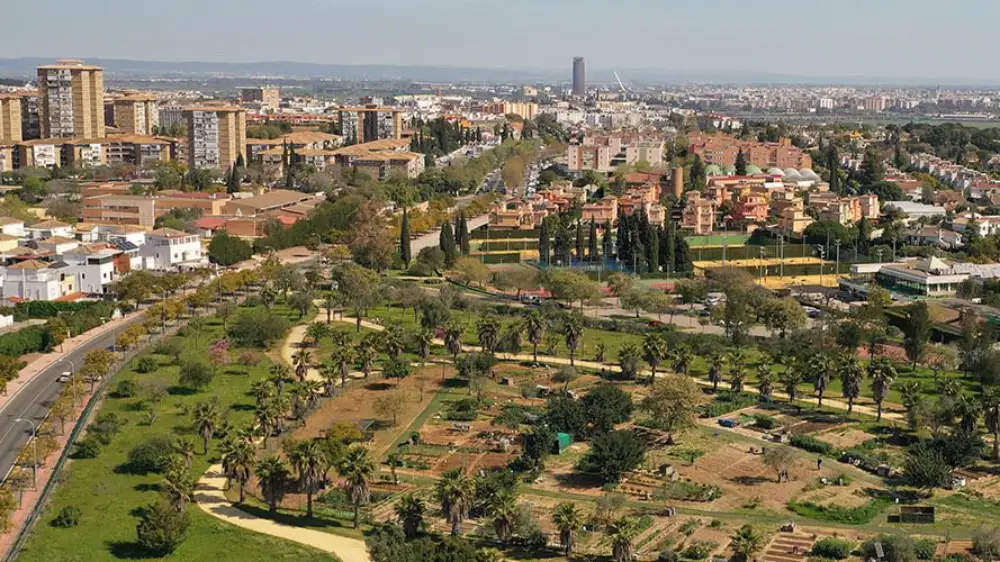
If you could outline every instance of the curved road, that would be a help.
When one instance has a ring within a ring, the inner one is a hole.
[[[31,420],[36,426],[40,424],[48,413],[53,403],[59,395],[63,385],[56,380],[64,372],[70,370],[70,364],[65,360],[60,360],[38,374],[34,378],[19,389],[18,393],[0,408],[0,481],[6,478],[13,467],[19,453],[31,436],[31,429],[27,423],[14,421],[19,418]],[[67,353],[64,357],[73,363],[77,369],[81,366],[84,358],[90,350],[113,346],[117,333],[141,319],[144,315],[137,315],[118,327],[118,329],[96,337]]]

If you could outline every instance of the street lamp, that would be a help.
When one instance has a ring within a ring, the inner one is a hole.
[[[118,339],[117,330],[117,325],[113,325],[113,336],[114,340],[112,346],[114,352],[118,352],[117,345],[117,337]],[[114,320],[109,317],[100,317],[100,320],[105,323],[110,322]]]
[[[37,489],[37,468],[38,464],[37,443],[37,426],[31,419],[18,418],[14,421],[17,423],[23,422],[28,423],[31,429],[31,439],[33,451],[32,476],[32,485],[33,489]]]
[[[841,242],[839,239],[835,241],[836,255],[836,266],[834,274],[836,279],[839,274],[839,257]]]

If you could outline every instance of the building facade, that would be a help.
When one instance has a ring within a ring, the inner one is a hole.
[[[189,108],[184,110],[188,131],[188,166],[193,169],[229,169],[235,164],[239,156],[246,160],[246,111],[237,107],[208,106]]]
[[[20,97],[15,94],[6,94],[0,93],[0,144],[18,142],[23,141],[22,125],[21,102]]]
[[[113,114],[114,124],[126,134],[135,135],[154,135],[159,125],[159,110],[157,104],[157,99],[155,95],[133,92],[127,92],[121,97],[113,101]]]
[[[572,86],[572,95],[579,97],[584,97],[586,94],[585,62],[583,57],[576,57],[573,59]]]
[[[341,134],[345,140],[354,144],[363,143],[384,139],[402,139],[403,126],[402,111],[398,109],[371,105],[363,107],[341,107],[338,114]]]
[[[272,111],[279,109],[280,105],[280,89],[275,87],[259,87],[255,88],[246,88],[241,90],[241,95],[243,102],[259,103],[262,109]]]
[[[104,73],[102,68],[84,64],[81,60],[63,59],[52,65],[39,66],[37,70],[39,94],[40,137],[45,138],[103,138],[105,134],[104,101]]]

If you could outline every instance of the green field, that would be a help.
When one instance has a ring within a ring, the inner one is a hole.
[[[138,398],[122,399],[107,397],[99,412],[112,412],[127,419],[127,425],[96,459],[74,460],[67,467],[49,505],[40,518],[19,560],[23,562],[85,562],[146,559],[136,540],[135,510],[155,501],[159,495],[155,488],[162,477],[156,474],[136,475],[121,470],[130,448],[149,437],[184,435],[201,442],[193,434],[190,415],[185,413],[202,401],[217,397],[228,420],[239,427],[252,417],[253,399],[246,395],[252,382],[266,377],[270,363],[266,359],[255,368],[233,364],[220,369],[210,386],[200,393],[192,394],[178,386],[179,367],[172,357],[153,353],[161,368],[149,375],[134,372],[135,359],[111,380],[110,389],[121,379],[134,379],[140,387],[153,384],[166,386],[168,393],[157,406],[158,416],[151,425],[146,425],[137,407]],[[332,560],[330,556],[298,545],[237,528],[218,521],[190,504],[191,526],[188,538],[168,560],[190,562],[237,560],[241,562],[308,561]],[[211,318],[196,342],[194,335],[180,338],[183,345],[182,360],[207,360],[209,345],[222,336],[221,321]],[[74,505],[83,511],[78,527],[62,530],[49,524],[61,508]],[[196,455],[191,473],[201,475],[216,457],[219,440],[215,439],[208,455]],[[277,305],[273,311],[294,320],[298,314]]]

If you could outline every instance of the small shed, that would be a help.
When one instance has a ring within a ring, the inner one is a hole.
[[[561,454],[567,450],[572,443],[573,440],[571,435],[567,433],[557,433],[554,445],[553,452],[555,454]]]
[[[904,523],[934,523],[935,519],[936,511],[934,506],[902,506],[900,508],[897,522]]]

